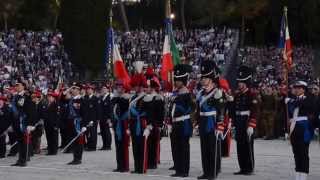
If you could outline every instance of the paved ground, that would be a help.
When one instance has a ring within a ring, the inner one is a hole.
[[[57,156],[50,156],[40,155],[33,157],[30,163],[24,168],[12,167],[8,166],[16,161],[16,157],[12,158],[0,159],[0,180],[88,180],[117,180],[130,178],[130,180],[157,180],[176,179],[168,176],[173,173],[167,169],[172,165],[171,152],[168,139],[164,138],[161,142],[161,164],[157,170],[150,170],[147,175],[134,175],[127,173],[122,174],[111,172],[115,167],[115,151],[108,151],[86,152],[84,154],[83,164],[78,166],[69,166],[65,164],[72,159],[72,154],[60,154]],[[233,173],[238,170],[234,142],[232,150],[232,157],[223,160],[222,171],[218,179],[225,180],[288,180],[294,179],[294,169],[293,158],[291,153],[291,149],[288,143],[280,140],[268,141],[257,140],[255,144],[256,166],[256,171],[254,176],[234,176]],[[201,174],[201,161],[199,145],[199,139],[195,137],[191,141],[191,160],[190,179],[194,179]],[[308,180],[320,180],[320,146],[315,142],[310,146],[311,172]],[[131,160],[131,168],[134,167]]]

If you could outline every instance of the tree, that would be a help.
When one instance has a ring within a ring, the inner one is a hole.
[[[186,27],[185,12],[185,0],[179,0],[181,1],[180,4],[180,8],[181,22],[183,31],[186,32]]]
[[[0,10],[1,16],[3,20],[4,25],[4,29],[7,33],[8,29],[8,20],[9,18],[15,16],[17,12],[22,4],[23,4],[23,0],[1,0],[0,3]]]
[[[54,17],[50,8],[51,6],[54,2],[51,0],[26,0],[21,6],[17,15],[17,20],[16,27],[21,29],[38,30],[49,29],[53,29],[52,25],[53,20],[53,16]]]
[[[241,39],[240,46],[242,46],[244,45],[245,37],[246,25],[246,21],[254,18],[259,16],[260,15],[265,11],[269,1],[267,0],[233,0],[235,1],[231,1],[228,5],[227,12],[234,16],[235,17],[241,18]]]
[[[50,9],[51,10],[53,15],[54,15],[53,28],[56,29],[57,27],[59,15],[60,14],[61,4],[62,0],[51,0],[52,2]]]
[[[111,6],[111,0],[96,1],[88,0],[84,0],[80,1],[76,0],[66,0],[61,2],[61,8],[60,21],[59,26],[62,31],[64,38],[64,42],[66,50],[67,51],[71,61],[79,68],[81,72],[82,78],[89,79],[95,77],[105,66],[103,65],[105,56],[106,44],[106,33],[108,24],[108,17]]]
[[[117,2],[121,13],[121,17],[124,24],[125,30],[127,32],[129,32],[130,31],[129,26],[128,20],[127,17],[125,8],[124,4],[122,0],[118,0]]]

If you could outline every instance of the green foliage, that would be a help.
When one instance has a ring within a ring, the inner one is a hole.
[[[16,14],[20,8],[24,1],[22,0],[1,0],[0,3],[0,16],[3,23],[2,24],[3,27],[6,31],[8,27],[8,20],[13,18]]]

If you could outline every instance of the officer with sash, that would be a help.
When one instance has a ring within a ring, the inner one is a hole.
[[[310,141],[312,140],[314,132],[314,112],[312,111],[313,107],[312,100],[306,94],[307,87],[307,83],[303,81],[298,81],[293,85],[295,97],[288,102],[288,106],[290,121],[290,131],[289,135],[291,143],[294,156],[295,164],[296,176],[296,180],[306,180],[309,173],[309,149]]]
[[[19,80],[16,84],[16,89],[17,93],[13,98],[12,106],[11,106],[13,114],[13,119],[12,126],[14,130],[17,134],[17,140],[19,148],[19,156],[18,161],[14,164],[11,166],[22,166],[22,167],[27,165],[27,161],[30,160],[29,154],[31,154],[31,132],[36,129],[34,128],[32,120],[34,119],[33,117],[35,113],[35,109],[33,108],[31,98],[30,96],[26,94],[25,88],[25,84],[23,81]]]
[[[160,161],[160,132],[163,125],[165,111],[164,110],[164,98],[157,92],[160,88],[160,84],[159,80],[150,66],[146,71],[146,76],[148,88],[147,86],[146,90],[146,94],[143,99],[144,106],[144,110],[146,113],[147,123],[147,127],[144,129],[143,136],[148,139],[148,169],[156,169],[158,164]]]
[[[112,99],[113,109],[113,126],[114,128],[116,153],[117,167],[114,171],[115,172],[128,172],[129,170],[129,144],[130,134],[128,122],[129,116],[128,110],[129,108],[130,95],[127,93],[122,80],[118,80],[115,85],[116,85],[116,90]]]
[[[190,145],[189,141],[193,131],[191,119],[190,115],[192,112],[192,107],[194,107],[191,94],[186,86],[188,82],[189,74],[192,70],[191,66],[185,64],[181,64],[174,67],[174,81],[176,90],[173,94],[172,100],[171,115],[172,123],[169,127],[169,133],[171,133],[172,148],[172,152],[174,163],[174,168],[177,173],[170,175],[173,177],[188,177],[189,173],[190,163]],[[171,130],[172,127],[172,132],[170,132]]]
[[[201,80],[202,90],[198,93],[197,97],[198,109],[198,120],[200,137],[202,166],[203,170],[203,175],[199,176],[198,179],[215,179],[220,171],[221,161],[221,142],[220,140],[223,136],[224,127],[223,123],[225,112],[225,96],[223,90],[219,86],[219,69],[213,61],[207,60],[202,62],[201,67]]]
[[[68,109],[68,119],[73,122],[71,122],[72,124],[70,131],[72,132],[71,137],[71,139],[76,139],[73,143],[73,148],[72,146],[73,154],[73,160],[67,164],[70,165],[77,165],[82,163],[82,156],[84,148],[85,141],[85,137],[84,133],[86,132],[87,128],[87,123],[83,120],[84,115],[83,108],[83,100],[80,94],[81,86],[80,84],[76,83],[74,83],[72,87],[72,93],[73,97],[72,98],[69,102]]]
[[[131,99],[129,107],[130,115],[130,127],[132,142],[132,147],[134,159],[134,169],[133,173],[139,173],[139,174],[147,172],[147,138],[143,137],[143,133],[147,125],[146,114],[143,101],[144,95],[145,97],[144,89],[147,85],[146,79],[142,73],[136,73],[131,79],[131,87],[134,89],[134,93]]]

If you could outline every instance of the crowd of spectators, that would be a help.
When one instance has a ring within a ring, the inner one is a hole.
[[[285,67],[284,66],[283,59],[282,50],[276,47],[245,47],[243,54],[242,63],[243,63],[253,68],[255,72],[255,80],[264,84],[275,85],[279,85],[280,82],[284,80],[284,75],[283,71]],[[314,77],[312,62],[313,64],[314,57],[312,48],[305,46],[306,47],[300,46],[302,47],[295,47],[293,50],[293,63],[292,67],[289,72],[289,76],[288,78],[289,82],[293,82],[296,80],[303,80],[311,83],[315,80]]]
[[[190,65],[197,66],[204,60],[208,59],[216,61],[218,65],[223,66],[230,57],[231,52],[236,50],[232,46],[236,43],[237,30],[225,28],[212,28],[208,29],[195,29],[185,32],[181,30],[174,30],[173,32],[178,49],[180,52],[180,56],[187,61]],[[129,33],[123,33],[117,32],[116,42],[120,44],[121,52],[124,59],[127,63],[128,67],[132,67],[131,63],[137,60],[143,60],[147,64],[157,67],[161,64],[161,61],[163,46],[165,32],[162,30],[151,30],[147,31],[132,31]]]
[[[40,31],[40,32],[21,30],[15,30],[13,29],[7,32],[0,32],[0,83],[1,87],[14,83],[17,79],[22,77],[31,85],[37,88],[43,89],[50,88],[60,80],[67,82],[75,77],[74,66],[69,60],[64,48],[62,35],[60,32]],[[181,30],[175,30],[173,32],[177,46],[179,50],[182,61],[186,61],[192,65],[197,67],[202,60],[208,59],[215,60],[221,67],[225,64],[231,53],[234,49],[232,48],[236,41],[237,31],[225,28],[212,28],[210,29],[196,29],[185,32]],[[129,70],[132,71],[133,67],[132,63],[137,60],[143,60],[147,65],[151,65],[159,69],[160,68],[163,46],[164,36],[165,34],[163,30],[139,30],[128,33],[116,31],[116,41],[120,46],[120,52]]]
[[[25,81],[38,88],[45,89],[49,86],[57,83],[57,81],[70,78],[73,76],[72,63],[68,60],[68,56],[64,50],[62,34],[59,32],[54,32],[42,31],[42,32],[10,30],[8,33],[0,32],[0,80],[1,86],[5,86],[8,84],[13,84],[17,79],[22,77]]]

